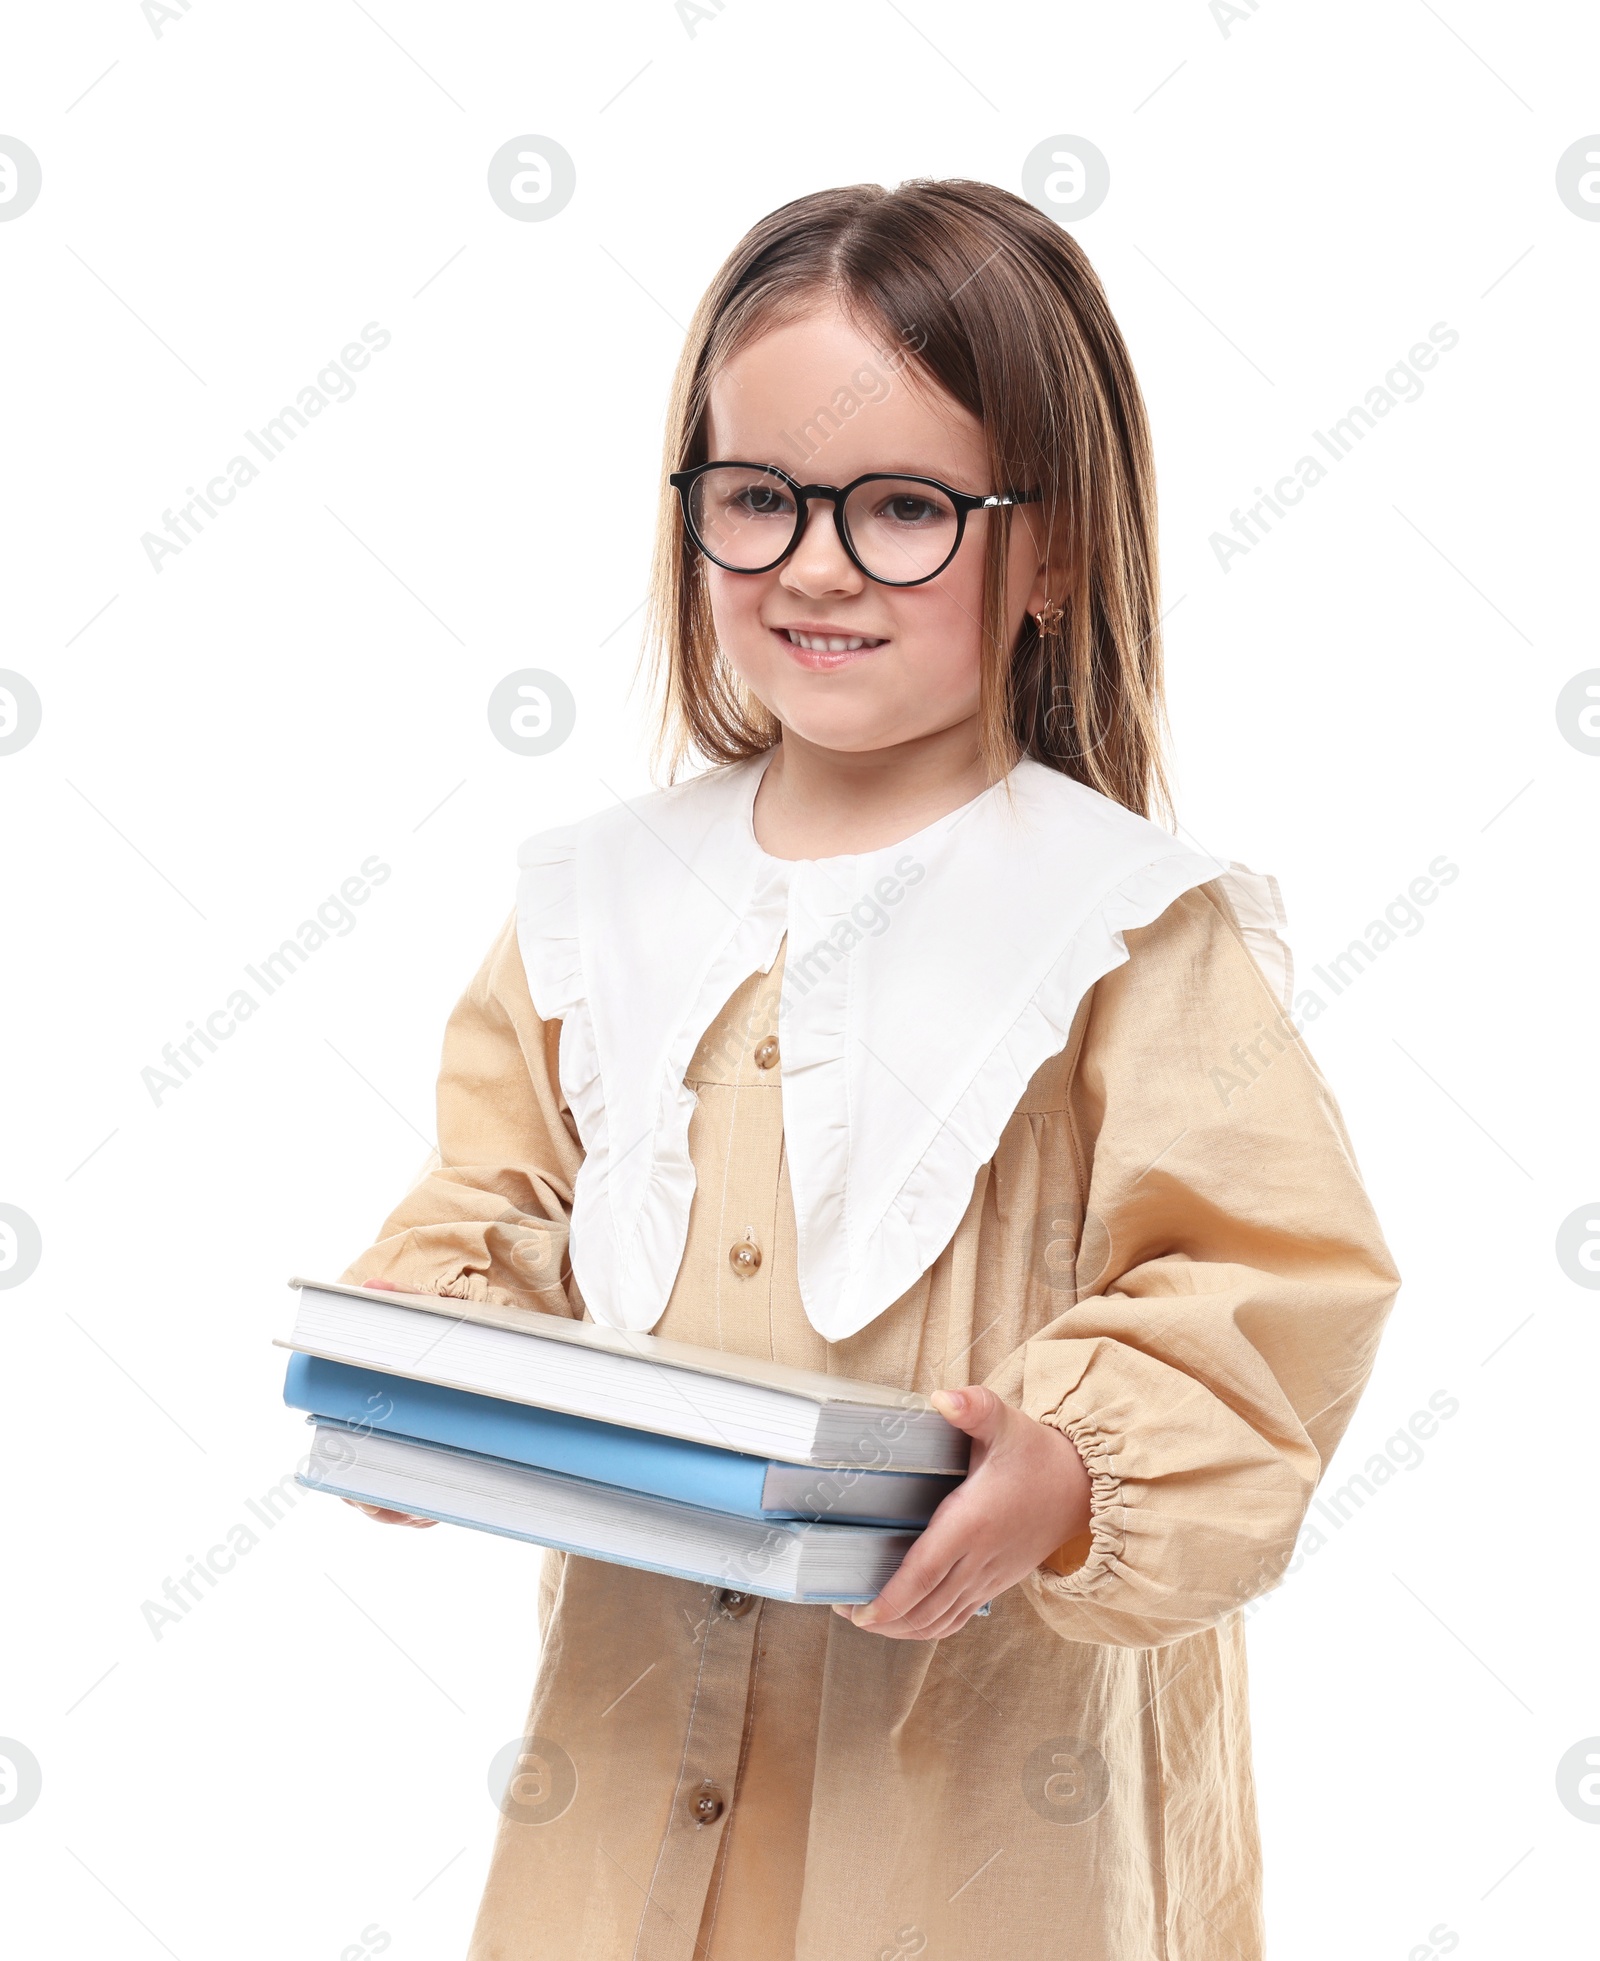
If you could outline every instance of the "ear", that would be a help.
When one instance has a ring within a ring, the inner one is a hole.
[[[1041,562],[1037,568],[1034,579],[1030,587],[1026,605],[1029,615],[1036,615],[1047,602],[1053,599],[1059,601],[1059,595],[1048,590],[1045,565]]]
[[[1052,600],[1063,604],[1065,589],[1051,590],[1052,586],[1062,587],[1063,574],[1060,570],[1048,567],[1046,561],[1046,542],[1036,506],[1023,505],[1016,508],[1014,515],[1020,517],[1031,545],[1033,575],[1029,585],[1025,604],[1028,615],[1035,615],[1046,602]]]

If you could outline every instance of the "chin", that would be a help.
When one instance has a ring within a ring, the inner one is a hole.
[[[785,724],[786,731],[802,739],[814,748],[838,754],[867,754],[891,747],[906,738],[853,727],[843,729],[831,727],[803,728]]]
[[[880,717],[867,713],[817,712],[813,706],[809,712],[804,709],[786,715],[781,708],[775,711],[784,729],[814,747],[841,753],[868,753],[911,741],[928,731],[921,727],[902,724],[887,716]]]

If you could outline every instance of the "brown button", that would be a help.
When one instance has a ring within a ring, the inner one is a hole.
[[[725,1808],[724,1800],[714,1786],[707,1784],[691,1798],[691,1810],[697,1825],[708,1825],[718,1821]]]
[[[747,1239],[735,1243],[729,1250],[729,1263],[737,1277],[750,1277],[758,1270],[762,1262],[761,1250],[751,1241]]]
[[[723,1588],[717,1594],[717,1605],[720,1611],[730,1619],[740,1619],[750,1612],[756,1601],[756,1596],[748,1593]]]
[[[755,1048],[753,1059],[758,1069],[769,1070],[775,1066],[779,1059],[779,1045],[776,1037],[768,1036]]]

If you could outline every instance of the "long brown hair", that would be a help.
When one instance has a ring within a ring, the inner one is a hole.
[[[1097,277],[1075,239],[1024,199],[985,183],[958,179],[829,189],[789,203],[755,224],[724,263],[697,308],[675,376],[665,434],[667,471],[705,461],[709,383],[724,361],[768,327],[832,297],[861,328],[884,339],[890,366],[909,361],[983,423],[994,489],[1038,491],[1047,549],[1047,592],[1064,613],[1048,631],[1026,614],[1014,644],[1006,645],[1004,584],[1011,509],[991,513],[982,630],[981,747],[993,780],[1026,756],[1068,774],[1141,814],[1171,809],[1165,769],[1154,472],[1145,408],[1125,346]],[[673,772],[691,754],[725,764],[764,753],[779,737],[775,719],[748,691],[717,648],[703,562],[685,534],[675,493],[663,486],[647,631],[661,691],[661,751]]]

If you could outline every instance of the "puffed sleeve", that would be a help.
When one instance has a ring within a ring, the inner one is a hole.
[[[381,1279],[408,1290],[582,1317],[583,1308],[566,1258],[572,1187],[583,1154],[557,1086],[558,1022],[541,1022],[532,1005],[512,914],[448,1020],[437,1087],[437,1152],[422,1176],[385,1220],[375,1241],[340,1277],[351,1284]]]
[[[1069,1119],[1086,1189],[1076,1249],[1076,1302],[990,1377],[1002,1396],[1071,1437],[1091,1476],[1090,1529],[1022,1582],[1038,1613],[1066,1640],[1155,1647],[1208,1627],[1281,1578],[1315,1487],[1354,1411],[1399,1282],[1326,1081],[1254,963],[1222,894],[1203,886],[1178,899],[1153,925],[1126,934],[1130,959],[1097,984],[1087,1007],[1069,1090]]]

